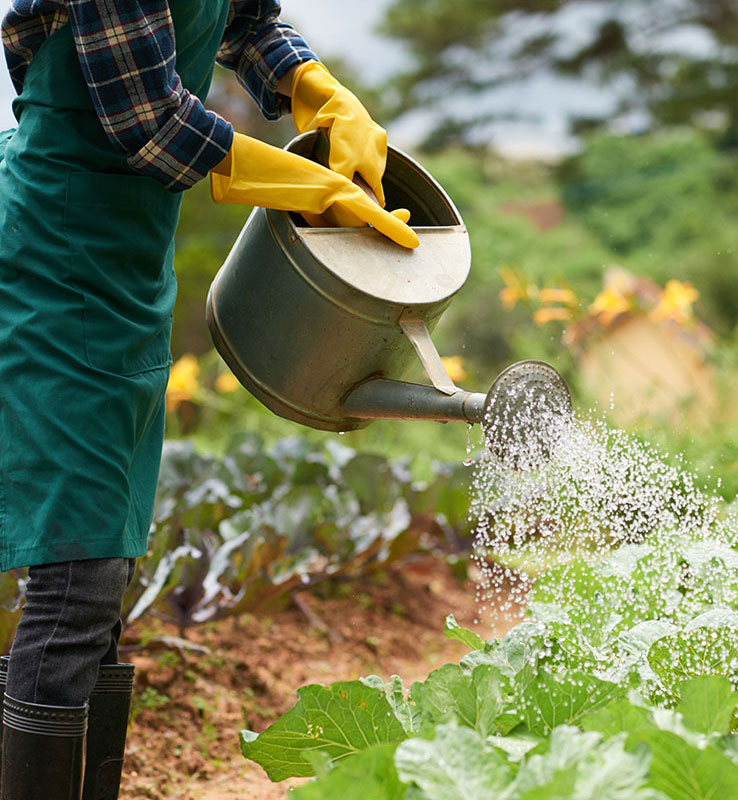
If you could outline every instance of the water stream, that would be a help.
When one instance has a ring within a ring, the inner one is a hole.
[[[530,434],[517,441],[518,454],[512,460],[484,449],[474,468],[471,512],[476,522],[474,557],[480,575],[477,588],[480,621],[504,628],[523,617],[543,629],[568,629],[570,664],[573,650],[596,671],[611,678],[620,670],[633,666],[633,658],[660,639],[683,660],[684,650],[667,637],[688,636],[699,630],[723,643],[710,649],[711,672],[735,675],[738,657],[738,519],[723,500],[699,485],[699,480],[682,465],[667,464],[666,456],[632,434],[610,428],[603,419],[560,416],[534,407],[520,410],[520,428]],[[540,458],[540,436],[533,433],[542,430],[550,446],[548,462]],[[699,672],[704,665],[681,664],[678,669]],[[525,447],[533,448],[526,462]],[[706,658],[703,646],[697,658]]]

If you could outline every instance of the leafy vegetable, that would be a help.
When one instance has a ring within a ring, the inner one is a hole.
[[[243,754],[261,765],[272,780],[277,781],[294,776],[310,776],[314,774],[313,766],[305,756],[312,751],[322,751],[336,762],[377,744],[398,742],[405,738],[405,733],[382,692],[359,681],[334,683],[331,687],[312,685],[298,689],[299,701],[295,706],[260,735],[248,731],[241,731],[241,746]]]

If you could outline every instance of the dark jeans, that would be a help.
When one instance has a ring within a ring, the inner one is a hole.
[[[25,607],[11,650],[6,691],[9,696],[22,701],[47,705],[80,706],[86,702],[97,679],[99,664],[117,664],[117,647],[121,629],[120,618],[123,594],[133,575],[135,559],[111,558],[76,561],[30,567]]]

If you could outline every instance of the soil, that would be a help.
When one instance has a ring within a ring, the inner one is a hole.
[[[485,638],[496,633],[483,620],[476,627],[475,588],[472,581],[459,582],[442,560],[426,558],[347,584],[328,584],[297,595],[288,607],[270,617],[241,616],[187,631],[191,646],[207,648],[207,652],[173,648],[156,649],[153,639],[178,633],[152,619],[126,632],[122,645],[141,639],[152,642],[148,648],[125,654],[136,666],[134,717],[127,746],[125,770],[120,794],[121,800],[177,798],[181,800],[281,800],[287,797],[289,787],[305,782],[303,778],[272,784],[259,766],[242,758],[237,732],[244,727],[260,732],[296,702],[296,689],[305,684],[349,680],[376,673],[386,680],[393,674],[401,675],[407,687],[444,663],[460,659],[467,648],[443,637],[444,618],[452,612],[462,626],[473,627]]]

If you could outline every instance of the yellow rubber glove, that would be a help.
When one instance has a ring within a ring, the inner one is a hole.
[[[327,128],[330,144],[329,168],[351,180],[357,171],[375,194],[380,205],[386,205],[381,180],[385,170],[387,154],[387,140],[385,131],[374,121],[356,96],[338,82],[323,65],[315,61],[310,61],[298,66],[293,77],[292,90],[292,114],[295,126],[300,133],[321,128]]]
[[[231,153],[230,176],[210,172],[211,192],[214,202],[252,205],[287,211],[305,212],[309,215],[322,215],[329,207],[346,217],[346,211],[361,224],[370,224],[381,233],[404,247],[415,248],[419,243],[416,233],[405,224],[409,218],[408,212],[402,208],[393,214],[384,210],[367,196],[362,189],[341,175],[310,160],[239,133],[235,133]]]

